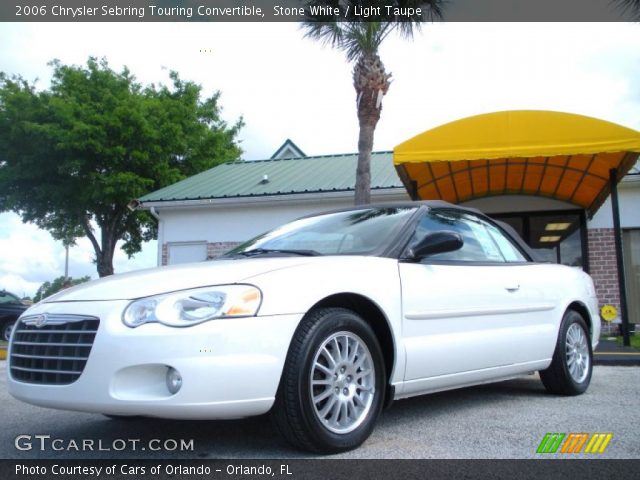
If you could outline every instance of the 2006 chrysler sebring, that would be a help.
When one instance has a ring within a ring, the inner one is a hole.
[[[22,316],[12,335],[9,354],[9,390],[13,396],[35,405],[119,416],[140,415],[180,419],[219,419],[259,415],[271,410],[278,429],[293,445],[316,452],[338,452],[356,447],[369,436],[384,405],[395,399],[510,378],[528,372],[538,371],[546,389],[554,394],[577,395],[587,390],[592,370],[592,354],[600,329],[594,286],[590,277],[577,268],[535,262],[528,248],[510,228],[479,213],[442,202],[429,202],[354,208],[303,218],[246,242],[216,261],[154,269],[114,276],[66,290],[30,308]]]

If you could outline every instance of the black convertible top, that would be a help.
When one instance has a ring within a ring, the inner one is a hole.
[[[491,222],[499,226],[520,248],[532,261],[539,263],[548,263],[539,256],[520,236],[509,224],[492,218],[476,208],[462,206],[439,200],[422,200],[420,201],[410,201],[400,202],[378,203],[342,208],[310,215],[307,217],[312,217],[321,214],[363,209],[370,208],[387,208],[391,207],[402,208],[418,208],[424,206],[430,209],[451,209],[465,211],[478,215]]]

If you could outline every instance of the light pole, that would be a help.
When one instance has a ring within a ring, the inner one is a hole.
[[[68,273],[69,261],[69,245],[65,243],[65,265],[64,282],[66,282],[67,281],[69,277]]]

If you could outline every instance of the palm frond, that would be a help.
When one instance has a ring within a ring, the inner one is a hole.
[[[375,53],[388,32],[391,28],[391,24],[381,24],[378,22],[357,22],[333,21],[331,22],[303,22],[302,27],[305,31],[304,37],[320,41],[323,45],[327,45],[337,49],[345,51],[348,61],[352,61],[358,58],[362,53]]]
[[[302,22],[302,27],[305,31],[304,37],[319,41],[323,44],[325,44],[335,48],[339,48],[343,42],[344,33],[339,21],[328,21],[324,22],[308,21]]]
[[[631,17],[629,19],[633,21],[640,21],[640,0],[610,0],[610,4],[615,8],[613,9],[619,10],[623,14],[627,14]]]
[[[326,45],[345,51],[348,60],[352,62],[364,54],[375,54],[384,40],[391,32],[396,31],[404,38],[410,39],[416,31],[420,31],[423,22],[441,20],[443,16],[443,9],[448,0],[310,0],[305,4],[307,15],[302,27],[305,31],[305,37],[317,40]],[[403,9],[403,11],[420,9],[421,15],[404,16],[395,14],[395,8]],[[331,14],[327,14],[325,9],[321,14],[312,14],[310,6],[332,7]],[[356,14],[356,6],[361,13],[363,8],[371,8],[373,12],[378,12],[365,17]],[[335,14],[336,8],[339,13]]]
[[[374,22],[360,22],[354,23],[347,22],[348,39],[345,43],[345,49],[348,61],[354,61],[360,56],[364,54],[375,54],[378,50],[387,33],[393,28],[390,23]]]

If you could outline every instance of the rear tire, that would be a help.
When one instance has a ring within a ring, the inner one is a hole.
[[[546,370],[540,371],[540,377],[546,389],[551,393],[563,395],[578,395],[584,393],[589,385],[592,373],[593,358],[591,342],[586,324],[582,316],[574,311],[570,310],[565,313],[562,321],[551,365]]]
[[[386,379],[385,367],[379,343],[371,327],[359,316],[350,310],[339,308],[327,308],[309,312],[297,328],[288,353],[272,413],[275,425],[289,443],[298,448],[318,453],[338,453],[356,448],[368,438],[374,427],[382,408]]]

